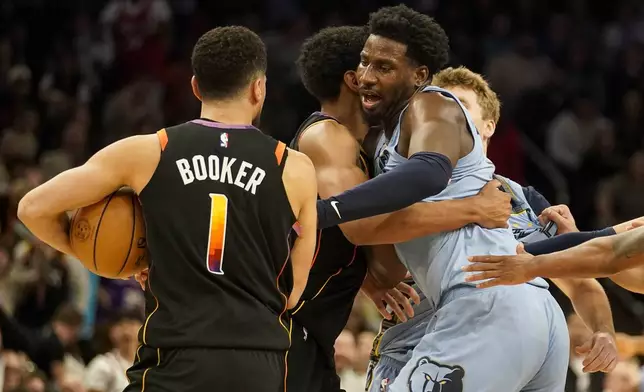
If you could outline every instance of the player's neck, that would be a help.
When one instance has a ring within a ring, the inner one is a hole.
[[[341,93],[340,98],[333,102],[323,102],[320,111],[331,116],[338,120],[342,125],[346,126],[355,138],[361,143],[364,139],[368,131],[368,126],[364,118],[360,101],[353,96],[351,97],[346,97]]]
[[[250,106],[238,101],[214,101],[202,104],[200,117],[206,119],[232,125],[252,125],[254,118],[253,111]]]

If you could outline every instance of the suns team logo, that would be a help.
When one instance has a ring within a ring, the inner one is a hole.
[[[220,146],[224,148],[227,148],[228,146],[228,133],[222,133],[220,137]]]

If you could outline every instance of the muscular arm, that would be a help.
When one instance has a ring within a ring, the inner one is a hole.
[[[601,285],[594,279],[586,279],[568,278],[566,279],[553,279],[553,281],[571,301],[576,312],[593,333],[598,332],[605,332],[615,335],[612,314],[609,302],[606,294]]]
[[[620,286],[630,291],[637,293],[644,294],[644,265],[626,270],[607,277]]]
[[[407,269],[401,263],[396,253],[393,245],[377,245],[366,248],[368,259],[368,273],[371,277],[380,287],[391,288],[395,287],[399,282],[403,281],[407,273]]]
[[[160,154],[160,146],[156,135],[146,135],[127,138],[110,145],[95,154],[83,165],[64,172],[29,192],[20,202],[18,208],[18,217],[35,236],[59,251],[73,256],[67,228],[68,220],[66,212],[95,203],[123,186],[129,186],[138,192],[145,186],[158,162]]]
[[[437,232],[454,230],[475,222],[481,217],[481,208],[478,202],[479,195],[467,199],[443,201],[436,203],[418,203],[399,211],[344,223],[339,226],[347,238],[356,245],[392,244],[409,240]],[[313,125],[300,137],[299,150],[311,159],[315,167],[320,198],[325,199],[341,193],[367,181],[368,177],[357,164],[359,149],[358,143],[348,130],[336,122],[326,121]]]
[[[407,153],[409,160],[390,171],[339,195],[320,201],[318,205],[320,222],[319,227],[324,228],[367,217],[393,212],[409,206],[425,198],[439,193],[446,187],[451,175],[452,168],[461,156],[461,141],[462,129],[465,125],[464,115],[456,103],[435,94],[420,94],[407,111],[405,121],[413,130]]]
[[[636,267],[644,265],[644,227],[612,236],[595,239],[578,246],[562,251],[535,257],[528,262],[527,271],[529,276],[540,276],[552,278],[575,277],[583,277],[588,278],[609,276]]]
[[[287,305],[289,309],[295,308],[306,286],[316,245],[317,217],[316,203],[317,197],[317,184],[315,180],[315,170],[309,158],[305,155],[289,149],[289,153],[284,167],[283,180],[288,198],[298,222],[298,236],[291,250],[290,256],[293,273],[293,287]]]

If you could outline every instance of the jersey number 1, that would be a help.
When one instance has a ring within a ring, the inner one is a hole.
[[[210,194],[211,204],[211,210],[208,247],[207,262],[208,271],[214,274],[223,275],[223,261],[225,242],[228,207],[228,200],[226,196],[221,194]]]

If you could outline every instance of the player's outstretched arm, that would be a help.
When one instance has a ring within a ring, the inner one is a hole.
[[[339,195],[318,202],[320,228],[330,227],[351,221],[400,210],[424,199],[439,193],[447,186],[453,167],[461,156],[462,130],[466,125],[464,115],[457,103],[435,94],[420,94],[413,101],[406,113],[405,124],[413,129],[407,155],[409,160],[390,171],[366,182]]]
[[[288,155],[283,174],[283,181],[290,204],[297,219],[299,228],[298,236],[291,250],[291,261],[293,273],[293,287],[288,300],[288,308],[292,309],[297,305],[306,286],[316,245],[317,217],[316,201],[317,197],[317,184],[315,178],[315,170],[309,158],[305,155],[289,149]]]
[[[161,150],[158,137],[154,135],[135,136],[120,140],[102,149],[89,159],[84,165],[65,171],[33,190],[23,197],[18,206],[18,217],[36,237],[61,252],[72,255],[68,231],[68,220],[66,212],[90,205],[101,200],[121,187],[128,186],[132,188],[138,193],[148,182],[158,163]]]
[[[477,272],[465,279],[468,281],[476,281],[489,280],[478,285],[480,287],[519,284],[540,276],[551,278],[567,278],[571,277],[588,278],[604,277],[616,274],[631,268],[644,266],[644,226],[620,234],[594,239],[583,244],[566,250],[545,255],[535,256],[525,253],[521,253],[515,256],[480,256],[470,257],[471,264],[462,268],[466,272]]]
[[[593,333],[592,338],[582,346],[576,348],[577,353],[584,356],[583,367],[585,372],[610,371],[615,367],[618,357],[612,314],[607,296],[601,285],[594,279],[566,278],[568,279],[553,279],[553,281],[571,301],[576,312]]]

